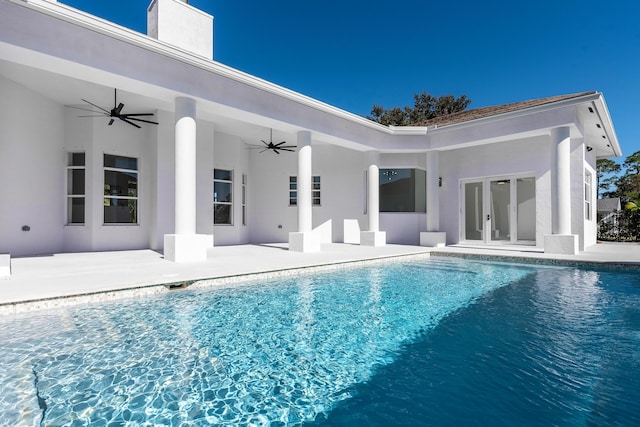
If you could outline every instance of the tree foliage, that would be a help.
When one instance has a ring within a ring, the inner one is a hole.
[[[458,97],[451,95],[447,95],[436,97],[424,91],[420,94],[414,94],[414,103],[413,107],[407,106],[387,109],[380,105],[374,105],[369,116],[366,118],[384,125],[405,126],[422,124],[428,120],[441,116],[450,114],[465,110],[471,104],[471,100],[465,94]]]
[[[627,157],[621,166],[615,162],[607,159],[597,161],[598,187],[604,197],[621,198],[622,210],[613,214],[605,221],[599,221],[599,239],[608,239],[636,241],[640,240],[640,150]]]

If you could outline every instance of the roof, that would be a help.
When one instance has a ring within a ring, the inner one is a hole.
[[[467,110],[443,116],[436,117],[425,122],[418,124],[418,126],[442,126],[456,124],[497,115],[516,111],[538,106],[594,94],[597,93],[594,91],[587,91],[578,93],[548,97],[494,106],[483,107]]]
[[[620,198],[604,198],[597,200],[597,212],[611,212],[615,210],[621,210],[621,203]]]

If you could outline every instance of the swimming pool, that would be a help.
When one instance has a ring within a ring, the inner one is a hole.
[[[0,425],[82,426],[151,425],[327,425],[639,425],[640,390],[640,273],[510,264],[443,258],[430,258],[391,262],[216,289],[187,289],[163,295],[0,318]]]

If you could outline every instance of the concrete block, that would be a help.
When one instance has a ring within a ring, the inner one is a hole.
[[[343,242],[349,244],[360,244],[360,228],[358,220],[354,219],[344,219],[344,226],[343,231],[344,235]]]
[[[289,250],[296,252],[320,252],[320,247],[321,241],[320,237],[317,233],[311,232],[289,232]]]
[[[11,262],[10,255],[8,254],[0,254],[0,278],[7,278],[11,276]]]
[[[164,258],[169,261],[180,263],[189,262],[203,262],[207,260],[207,249],[213,246],[213,242],[212,235],[192,234],[193,235],[181,234],[168,234],[164,236]]]
[[[378,231],[362,231],[360,234],[360,245],[365,246],[371,246],[378,247],[386,245],[386,232]]]
[[[420,246],[431,247],[442,247],[446,246],[446,232],[420,232]]]
[[[553,234],[544,236],[544,252],[550,254],[575,255],[579,254],[579,240],[578,235],[565,235]]]

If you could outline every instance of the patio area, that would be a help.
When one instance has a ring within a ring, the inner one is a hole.
[[[392,245],[373,247],[335,243],[324,245],[320,253],[289,252],[286,244],[222,246],[209,249],[207,261],[202,263],[174,263],[164,260],[162,254],[151,250],[55,254],[11,259],[11,276],[0,280],[0,314],[5,314],[122,297],[127,297],[168,291],[172,287],[178,287],[204,280],[214,280],[220,284],[243,280],[248,275],[263,277],[295,274],[299,268],[327,268],[349,263],[370,261],[410,255],[435,256],[465,256],[515,261],[613,266],[640,268],[640,244],[601,243],[576,256],[561,256],[545,254],[536,248],[519,246],[503,247],[488,247],[455,245],[442,248],[428,248],[416,246]]]

